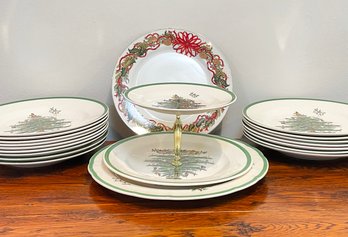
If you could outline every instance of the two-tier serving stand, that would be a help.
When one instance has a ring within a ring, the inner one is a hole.
[[[181,158],[182,128],[181,115],[189,115],[213,111],[226,107],[233,103],[237,99],[233,92],[213,86],[201,84],[185,83],[157,83],[155,84],[150,84],[134,87],[125,92],[125,98],[135,105],[161,113],[175,115],[176,118],[173,126],[174,144],[174,154],[172,162],[173,167],[176,169],[182,165]]]

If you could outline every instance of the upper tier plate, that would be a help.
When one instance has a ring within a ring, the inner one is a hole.
[[[125,98],[135,105],[162,113],[182,115],[185,114],[195,114],[212,111],[226,107],[231,104],[236,100],[236,96],[231,92],[214,86],[188,83],[158,83],[154,84],[150,84],[133,87],[125,92]]]
[[[230,69],[220,51],[204,37],[188,31],[175,29],[165,29],[146,34],[135,41],[123,52],[116,65],[113,76],[112,89],[114,103],[118,113],[127,126],[137,134],[142,134],[155,131],[166,131],[172,129],[173,121],[162,114],[149,110],[135,106],[125,100],[123,94],[127,89],[139,85],[162,82],[185,82],[212,85],[228,90],[232,90],[232,81]],[[209,133],[220,123],[226,113],[227,109],[221,109],[211,112],[197,115],[193,115],[182,117],[183,126],[185,131]]]

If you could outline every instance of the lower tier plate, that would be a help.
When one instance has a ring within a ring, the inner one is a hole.
[[[240,177],[229,181],[213,185],[193,187],[167,187],[169,188],[148,185],[144,186],[139,183],[126,180],[110,171],[104,164],[103,159],[108,147],[104,148],[98,152],[91,158],[88,166],[88,170],[93,179],[102,186],[112,191],[126,195],[140,198],[158,200],[196,200],[217,197],[227,195],[247,188],[255,184],[265,176],[269,167],[267,160],[260,151],[247,144],[234,140],[233,141],[241,146],[249,152],[252,158],[253,162],[251,169],[247,173]]]
[[[242,147],[230,139],[208,134],[186,133],[182,133],[182,141],[180,155],[180,165],[173,165],[174,155],[174,134],[161,132],[159,133],[152,133],[130,137],[119,141],[113,144],[107,151],[104,158],[105,165],[113,172],[127,179],[146,184],[181,187],[205,185],[209,185],[227,181],[242,176],[251,168],[252,160],[249,153]]]

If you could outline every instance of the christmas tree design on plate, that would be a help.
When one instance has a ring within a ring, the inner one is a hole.
[[[153,167],[153,173],[161,177],[164,177],[168,179],[180,179],[185,178],[191,175],[194,176],[198,174],[199,172],[203,172],[207,170],[207,165],[211,165],[214,164],[211,157],[208,156],[206,151],[186,150],[185,149],[181,150],[181,159],[182,165],[177,167],[172,165],[172,163],[174,156],[174,149],[152,149],[152,154],[148,157],[150,158],[144,161],[147,162],[149,166]]]
[[[16,122],[18,123],[10,126],[11,130],[6,132],[16,134],[35,133],[44,132],[58,130],[69,127],[71,126],[71,122],[64,119],[61,119],[57,118],[58,115],[61,111],[53,107],[49,108],[49,113],[52,115],[46,116],[37,115],[33,113],[32,113],[23,121]]]
[[[195,109],[203,107],[205,107],[205,105],[196,102],[192,99],[187,99],[177,95],[178,94],[174,94],[170,99],[161,101],[162,102],[157,102],[156,107],[162,107],[172,109]],[[191,92],[190,96],[192,94]]]
[[[289,130],[290,131],[302,132],[319,133],[333,133],[341,131],[341,126],[324,120],[319,117],[325,115],[325,112],[321,111],[321,110],[317,108],[313,110],[313,112],[316,116],[308,116],[304,114],[298,113],[300,112],[295,112],[292,117],[288,118],[283,119],[285,120],[280,121],[281,125],[280,128]]]

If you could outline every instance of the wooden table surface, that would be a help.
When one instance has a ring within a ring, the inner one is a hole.
[[[31,169],[16,169],[0,165],[0,236],[158,236],[181,236],[185,237],[206,236],[348,236],[348,159],[331,162],[312,162],[290,159],[280,153],[266,149],[261,149],[271,165],[267,176],[255,185],[243,191],[222,197],[197,201],[155,201],[131,197],[115,193],[98,185],[87,172],[87,164],[90,156],[79,157],[50,167]]]

